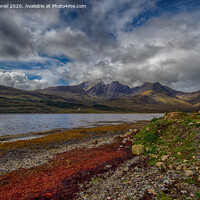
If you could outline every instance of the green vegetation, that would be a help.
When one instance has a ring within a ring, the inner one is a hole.
[[[192,171],[193,175],[189,177],[185,176],[179,180],[183,183],[188,184],[194,185],[198,188],[200,188],[200,184],[198,172],[199,167],[200,163],[199,157],[200,153],[200,113],[194,112],[193,114],[189,114],[181,112],[171,112],[158,119],[152,119],[150,123],[147,127],[144,127],[142,131],[135,135],[133,139],[133,144],[141,144],[145,145],[146,149],[144,156],[149,159],[149,163],[153,166],[155,165],[160,166],[160,172],[166,172],[167,169],[174,169],[176,174],[185,175],[186,171],[184,170],[196,169],[197,171]],[[167,193],[161,192],[157,194],[157,200],[172,200],[173,198]],[[200,193],[196,191],[195,195],[195,199],[200,199]]]
[[[193,161],[192,160],[196,154],[200,144],[200,141],[198,137],[196,127],[199,127],[200,119],[200,115],[196,114],[197,115],[188,115],[185,113],[178,112],[174,112],[167,115],[166,114],[163,118],[151,120],[150,125],[146,127],[138,134],[134,137],[133,142],[135,144],[144,144],[147,148],[146,155],[151,154],[156,154],[158,158],[156,159],[154,158],[152,159],[153,163],[161,158],[161,156],[167,154],[175,158],[180,161],[184,158],[184,159]]]
[[[195,195],[195,197],[199,200],[200,200],[200,192],[196,192]]]
[[[41,95],[40,99],[39,97],[35,98],[32,96],[29,96],[22,95],[15,97],[11,96],[7,97],[0,97],[0,113],[91,113],[112,112],[125,112],[128,110],[112,107],[106,106],[99,104],[94,104],[89,105],[76,102],[73,100],[70,101],[61,97],[52,96],[50,97],[45,97],[45,95]]]
[[[98,178],[91,181],[91,183],[94,183],[92,184],[103,181],[103,179],[102,178]]]
[[[173,200],[173,199],[165,194],[166,193],[161,192],[160,193],[159,192],[157,196],[158,200]]]

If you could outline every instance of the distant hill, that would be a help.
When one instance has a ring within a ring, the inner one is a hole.
[[[87,113],[110,112],[127,112],[127,110],[122,109],[99,104],[92,101],[84,92],[79,86],[62,86],[41,90],[41,92],[37,91],[29,91],[21,90],[10,87],[0,85],[0,113]],[[77,94],[74,97],[73,94]]]
[[[32,112],[59,112],[63,113],[70,112],[164,112],[177,110],[188,111],[198,110],[200,107],[200,91],[189,93],[178,91],[163,85],[157,82],[155,83],[151,83],[147,82],[140,86],[131,88],[116,81],[106,85],[102,80],[98,79],[99,80],[84,82],[78,85],[50,87],[45,89],[33,91],[18,90],[18,89],[0,85],[0,113],[15,112],[23,112],[27,113]]]

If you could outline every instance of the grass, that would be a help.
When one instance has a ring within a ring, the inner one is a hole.
[[[162,118],[157,119],[153,119],[148,126],[143,128],[143,130],[133,137],[133,144],[141,144],[145,145],[146,149],[145,156],[151,155],[150,156],[149,164],[154,165],[158,162],[162,161],[161,159],[163,155],[168,155],[169,157],[165,163],[166,167],[170,164],[177,166],[177,165],[184,164],[184,160],[188,160],[186,162],[192,166],[194,162],[199,162],[196,157],[199,152],[200,144],[199,132],[199,128],[200,114],[196,113],[190,114],[179,112],[175,112],[164,115]],[[194,184],[200,187],[200,183],[197,180],[197,176],[196,176],[185,181],[189,184]],[[158,199],[169,199],[163,195],[165,194],[161,194]]]
[[[92,180],[91,183],[95,184],[95,183],[103,181],[103,179],[102,178],[99,178]]]
[[[197,139],[196,130],[197,121],[200,121],[200,115],[197,115],[194,119],[184,113],[179,113],[174,119],[170,118],[168,119],[164,117],[159,119],[153,119],[148,127],[146,127],[138,134],[134,137],[133,142],[135,144],[143,144],[150,149],[145,154],[156,154],[159,147],[163,150],[158,155],[159,158],[162,154],[169,154],[174,157],[180,160],[184,158],[190,159],[194,156],[198,146],[199,142]],[[178,152],[182,152],[179,156]],[[189,123],[193,123],[190,126]],[[193,142],[196,141],[196,144]]]
[[[196,192],[195,195],[195,197],[199,200],[200,200],[200,192]]]
[[[165,194],[166,193],[161,192],[157,194],[157,196],[158,200],[173,200],[173,199]]]

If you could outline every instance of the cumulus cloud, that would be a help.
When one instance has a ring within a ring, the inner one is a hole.
[[[0,72],[0,84],[7,86],[16,88],[20,89],[31,90],[42,89],[48,87],[50,83],[49,80],[45,79],[40,79],[42,80],[36,79],[30,80],[25,73],[15,72]]]
[[[186,10],[183,3],[174,5],[178,7],[178,11],[171,14],[168,10],[157,15],[150,14],[154,11],[161,10],[158,6],[159,1],[144,0],[138,1],[126,0],[122,1],[106,0],[99,1],[87,1],[87,9],[81,9],[71,10],[67,9],[61,10],[57,9],[47,10],[17,10],[2,11],[0,14],[0,61],[17,61],[25,63],[36,62],[40,63],[45,70],[41,72],[41,80],[30,80],[27,75],[29,73],[35,73],[34,68],[26,72],[22,69],[17,76],[15,71],[10,67],[9,72],[1,74],[0,84],[26,89],[42,88],[51,85],[56,85],[60,79],[65,80],[71,84],[75,84],[84,81],[100,78],[107,82],[109,82],[117,80],[132,87],[139,85],[147,81],[152,82],[158,81],[169,86],[179,90],[192,91],[199,90],[200,81],[198,76],[200,73],[200,62],[199,58],[200,46],[200,14],[199,10]],[[59,60],[60,56],[68,59],[71,61],[64,64]],[[44,77],[48,70],[48,78]]]
[[[194,16],[185,13],[174,16],[163,16],[149,20],[144,26],[136,28],[134,32],[120,32],[117,38],[117,45],[113,48],[109,48],[109,52],[107,49],[98,55],[99,56],[95,61],[87,63],[78,62],[67,64],[61,68],[66,70],[62,75],[66,74],[66,78],[72,82],[70,83],[75,83],[90,79],[102,78],[108,82],[116,80],[131,86],[136,86],[148,81],[153,82],[158,81],[179,90],[192,91],[199,90],[199,85],[200,81],[198,77],[200,73],[200,61],[198,57],[198,53],[200,50],[200,25]]]

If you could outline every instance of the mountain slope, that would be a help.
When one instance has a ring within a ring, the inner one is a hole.
[[[68,86],[57,86],[35,91],[26,91],[4,86],[0,86],[0,112],[25,112],[92,112],[101,111],[108,112],[112,111],[117,112],[164,112],[178,110],[189,112],[200,108],[200,91],[188,93],[177,91],[161,84],[157,82],[155,83],[149,83],[147,82],[140,86],[133,88],[131,88],[116,81],[106,85],[102,80],[98,79],[99,80],[84,82],[78,85]]]
[[[111,107],[105,105],[97,104],[87,96],[81,88],[77,86],[61,86],[54,88],[47,89],[42,92],[36,91],[26,91],[0,85],[0,113],[72,113],[76,112],[80,113],[81,112],[85,113],[90,112],[94,113],[95,112],[125,112],[125,110],[119,108]],[[83,98],[80,100],[75,96],[71,96],[72,93],[80,95],[80,99],[84,95],[89,99]]]
[[[63,98],[67,98],[71,100],[72,101],[78,102],[82,102],[86,104],[91,104],[92,101],[89,95],[78,85],[75,85],[71,86],[64,86],[50,87],[45,89],[39,90],[37,90],[35,91],[44,94],[50,94],[58,96]]]
[[[83,102],[92,102],[98,104],[112,107],[116,107],[131,110],[129,111],[144,112],[142,111],[163,112],[177,110],[189,111],[193,110],[199,106],[200,100],[200,96],[198,92],[194,93],[186,93],[172,89],[157,82],[155,83],[149,83],[147,82],[140,86],[133,88],[131,88],[116,81],[109,84],[105,84],[101,79],[96,79],[98,80],[92,81],[82,82],[81,84],[77,85],[78,89],[82,88],[80,95],[78,99]],[[72,96],[76,97],[69,89],[77,86],[64,86],[66,88],[59,95],[67,97]],[[42,91],[44,91],[53,92],[54,94],[58,94],[54,92],[60,90],[58,86],[54,88],[55,91],[52,91],[52,88],[46,89]]]
[[[178,94],[180,92],[178,91],[177,91],[161,84],[159,82],[153,83],[146,82],[141,86],[137,86],[139,87],[132,88],[132,94],[135,95],[143,93],[148,91],[152,91],[157,92],[161,94],[164,94],[168,96],[174,96]]]
[[[200,103],[200,91],[196,91],[198,92],[186,93],[179,93],[175,96],[178,96],[176,97],[182,100],[192,104],[195,105]]]
[[[65,112],[76,111],[76,110],[81,108],[86,109],[91,109],[85,105],[78,102],[73,99],[69,98],[65,98],[63,97],[50,94],[43,94],[38,92],[32,91],[26,91],[0,85],[0,113],[40,113],[40,112],[44,113]]]

